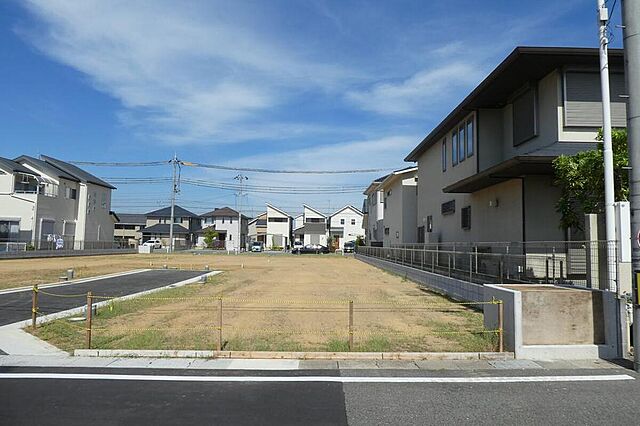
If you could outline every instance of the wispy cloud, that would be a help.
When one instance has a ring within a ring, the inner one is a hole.
[[[120,101],[127,112],[127,123],[143,125],[156,136],[175,143],[220,140],[228,140],[234,125],[242,121],[247,128],[251,118],[283,104],[298,91],[318,90],[325,91],[342,90],[347,82],[357,77],[356,73],[342,66],[311,59],[275,37],[252,31],[251,22],[242,22],[243,16],[230,17],[216,10],[227,10],[231,7],[211,8],[212,3],[188,3],[189,7],[176,7],[175,2],[157,1],[148,2],[44,0],[29,0],[27,7],[43,26],[20,27],[19,32],[47,55],[84,73],[97,88]]]
[[[441,66],[422,70],[399,82],[384,82],[378,83],[367,89],[360,91],[352,91],[346,94],[348,99],[355,103],[363,109],[383,114],[398,115],[414,115],[422,113],[431,109],[440,108],[440,104],[461,88],[467,87],[479,79],[481,71],[471,63],[455,62]]]

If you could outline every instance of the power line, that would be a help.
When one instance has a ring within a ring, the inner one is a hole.
[[[367,173],[382,172],[391,170],[395,170],[392,168],[381,168],[361,169],[339,170],[297,170],[275,169],[254,168],[238,167],[217,165],[183,161],[183,165],[187,166],[222,170],[244,172],[267,173],[294,174],[348,174]]]
[[[136,167],[157,166],[171,164],[173,160],[165,160],[163,161],[141,162],[105,162],[83,161],[69,161],[69,163],[80,165],[86,165],[102,167]]]

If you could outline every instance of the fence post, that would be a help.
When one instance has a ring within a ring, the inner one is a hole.
[[[436,272],[435,271],[435,263],[434,258],[435,260],[435,252],[433,251],[431,251],[431,265],[432,273]]]
[[[348,330],[349,334],[348,343],[349,351],[353,351],[353,321],[354,317],[353,312],[353,302],[351,299],[349,302],[349,317]]]
[[[32,329],[36,329],[37,325],[37,321],[38,299],[38,286],[37,284],[33,286],[32,293]]]
[[[475,269],[476,275],[478,272],[478,249],[477,244],[475,247],[474,245],[475,262]]]
[[[473,272],[472,265],[473,267],[472,260],[472,256],[473,256],[471,252],[469,254],[469,282],[473,282]]]
[[[222,297],[219,297],[218,300],[219,301],[218,308],[218,327],[217,346],[217,350],[218,352],[222,350],[222,340],[223,336],[222,333],[223,311],[223,301]]]
[[[92,306],[93,298],[92,293],[90,290],[87,294],[86,318],[86,349],[91,349],[92,329]]]
[[[452,254],[448,253],[448,276],[451,277],[451,255]]]
[[[504,350],[504,333],[503,329],[504,323],[504,309],[503,300],[499,300],[498,305],[498,319],[499,341],[499,352],[503,352]]]

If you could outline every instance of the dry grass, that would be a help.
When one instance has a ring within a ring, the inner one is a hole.
[[[441,351],[494,350],[494,335],[471,333],[482,329],[482,314],[453,303],[438,295],[421,290],[414,282],[387,273],[349,257],[332,256],[246,255],[176,255],[169,258],[155,256],[133,255],[104,258],[84,258],[79,264],[87,265],[85,271],[106,271],[108,263],[122,269],[149,266],[149,262],[204,266],[225,271],[206,284],[195,284],[185,288],[168,290],[161,295],[171,300],[144,299],[116,303],[100,312],[95,320],[94,342],[96,347],[126,349],[215,349],[218,323],[217,297],[223,296],[223,327],[225,350],[347,350],[348,331],[348,300],[354,300],[354,329],[355,351]],[[84,327],[61,320],[39,328],[38,335],[67,350],[83,346],[83,335],[75,329]]]

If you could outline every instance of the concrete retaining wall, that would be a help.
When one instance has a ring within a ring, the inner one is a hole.
[[[481,301],[486,301],[483,286],[479,284],[476,284],[436,274],[426,271],[398,264],[384,260],[355,254],[357,259],[390,272],[403,276],[433,291],[447,296],[455,300],[466,302]],[[478,307],[482,309],[483,304]]]

